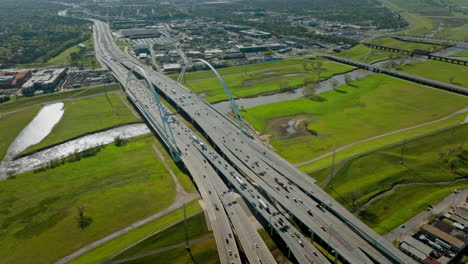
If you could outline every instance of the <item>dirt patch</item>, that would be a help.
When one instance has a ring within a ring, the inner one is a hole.
[[[294,117],[289,117],[277,119],[270,122],[268,126],[268,130],[274,131],[275,135],[282,139],[286,139],[300,136],[311,135],[315,135],[318,133],[312,133],[308,129],[309,117],[303,116],[298,116]]]
[[[202,92],[204,93],[201,93],[198,95],[202,98],[206,98],[208,95],[208,93],[206,92]]]

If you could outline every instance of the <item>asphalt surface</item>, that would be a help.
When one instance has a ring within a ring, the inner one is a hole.
[[[165,138],[165,144],[174,145],[182,152],[181,158],[191,173],[207,208],[222,263],[239,263],[238,250],[235,240],[228,240],[234,229],[250,263],[260,263],[257,257],[260,250],[262,258],[270,258],[271,254],[265,250],[266,246],[259,239],[253,249],[250,242],[259,238],[257,232],[241,232],[238,226],[251,225],[250,221],[242,218],[242,209],[238,206],[233,206],[232,197],[227,197],[229,190],[225,184],[226,181],[241,195],[253,211],[268,222],[285,242],[292,253],[299,263],[328,263],[325,258],[292,224],[288,223],[289,215],[296,221],[307,227],[316,239],[318,238],[330,253],[350,263],[373,263],[371,258],[383,263],[415,263],[412,259],[401,252],[390,243],[370,229],[320,188],[307,176],[279,156],[259,144],[250,137],[241,132],[236,124],[220,113],[205,101],[178,83],[166,76],[141,65],[135,60],[125,55],[116,47],[106,24],[95,20],[95,39],[98,58],[110,68],[118,80],[123,84],[127,83],[128,69],[143,67],[148,73],[148,78],[157,87],[158,91],[171,101],[195,124],[199,126],[216,150],[207,144],[201,145],[199,139],[193,140],[194,133],[172,115],[170,125],[172,132],[164,127],[163,118],[155,103],[154,98],[147,88],[137,82],[128,85],[127,94],[157,132]],[[168,109],[164,109],[165,114],[171,114]]]

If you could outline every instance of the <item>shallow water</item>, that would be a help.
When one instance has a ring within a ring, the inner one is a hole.
[[[38,166],[54,160],[62,159],[74,153],[80,152],[100,145],[111,144],[117,136],[118,137],[125,139],[149,133],[151,132],[145,124],[133,124],[119,127],[81,137],[45,150],[33,154],[13,161],[4,161],[0,163],[0,180],[5,179],[8,172],[15,174],[23,173],[34,169]]]
[[[33,119],[20,133],[9,147],[6,155],[4,159],[6,161],[12,160],[16,156],[30,146],[38,143],[48,135],[61,118],[64,112],[63,108],[64,104],[62,102],[44,106]]]

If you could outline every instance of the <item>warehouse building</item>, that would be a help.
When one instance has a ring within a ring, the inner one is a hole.
[[[243,30],[239,32],[239,33],[250,37],[263,39],[267,39],[271,37],[271,33],[266,32],[253,29],[249,30]]]
[[[156,38],[160,36],[161,34],[157,28],[146,28],[144,29],[131,29],[121,30],[120,32],[124,37],[132,39],[154,38]]]

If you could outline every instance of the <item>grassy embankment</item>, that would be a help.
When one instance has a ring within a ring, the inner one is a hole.
[[[317,71],[310,67],[311,60],[299,59],[286,60],[220,69],[218,70],[232,93],[234,97],[246,97],[268,92],[279,91],[280,88],[285,89],[298,86],[303,86],[305,77],[317,76]],[[203,72],[185,73],[186,86],[193,91],[203,97],[209,102],[214,102],[227,100],[227,96],[219,82],[211,71],[201,71]],[[323,62],[323,72],[319,73],[321,81],[334,75],[352,70],[352,67],[322,59],[315,59]],[[170,76],[174,79],[178,76]]]
[[[451,55],[453,57],[468,57],[468,49],[464,49],[466,50],[463,50],[455,54]]]
[[[247,109],[243,113],[245,118],[255,129],[263,134],[268,134],[272,135],[270,142],[278,153],[293,163],[303,162],[331,151],[336,148],[364,139],[385,133],[439,119],[457,111],[468,105],[468,99],[463,96],[423,86],[386,76],[377,74],[352,82],[349,86],[344,85],[333,91],[322,93],[318,100],[315,96],[313,100],[305,98],[270,104]],[[295,122],[296,133],[291,134],[286,130],[289,121]]]
[[[465,120],[467,113],[462,113],[448,119],[430,124],[389,135],[363,142],[355,144],[335,153],[335,163],[338,163],[343,160],[358,154],[373,150],[378,148],[387,146],[394,143],[402,141],[406,139],[418,136],[454,125],[459,124]],[[300,166],[299,169],[307,173],[311,172],[325,166],[328,166],[332,163],[333,155],[328,156],[307,164]],[[316,177],[317,175],[313,176],[318,181],[319,185],[324,179]]]
[[[209,240],[191,245],[190,248],[191,256],[185,248],[178,248],[141,258],[131,261],[125,262],[125,264],[187,264],[196,263],[211,264],[215,264],[219,263],[219,259],[216,244],[214,240]]]
[[[453,181],[453,180],[468,176],[468,151],[464,145],[468,139],[468,123],[460,126],[422,137],[409,140],[405,143],[371,152],[349,160],[338,170],[327,186],[333,186],[333,190],[329,188],[324,189],[351,210],[358,208],[364,209],[360,217],[380,233],[389,231],[418,213],[426,209],[428,204],[432,204],[443,198],[455,188],[468,185],[467,180],[457,183],[436,185],[437,182]],[[402,186],[397,188],[392,192],[378,199],[367,208],[363,206],[373,197],[387,190],[398,184],[410,184],[415,183],[421,184],[414,186]],[[322,183],[330,174],[330,166],[309,175],[316,176]],[[403,163],[400,163],[402,150],[403,152]]]
[[[104,95],[73,101],[66,101],[64,106],[65,110],[61,119],[54,127],[50,133],[38,144],[29,147],[22,153],[27,153],[45,147],[62,142],[75,137],[91,132],[96,131],[110,127],[124,124],[132,122],[140,121],[140,119],[134,116],[128,108],[122,101],[118,95],[114,94],[108,94],[109,101]]]
[[[370,43],[387,47],[395,48],[408,51],[412,51],[416,49],[418,49],[433,52],[443,49],[443,46],[437,45],[433,45],[425,43],[418,43],[406,41],[402,41],[389,37],[381,37],[383,38],[378,38],[368,42]]]
[[[399,54],[397,53],[393,53],[375,49],[370,48],[362,44],[359,44],[350,49],[337,54],[336,55],[341,57],[350,59],[363,62],[366,63],[371,63],[384,60],[393,58]]]
[[[465,87],[468,87],[468,67],[460,65],[432,60],[427,60],[429,61],[411,63],[398,67],[398,70],[411,74],[440,81],[443,82],[450,83]]]
[[[38,107],[31,108],[24,111],[8,115],[0,115],[0,160],[2,160],[6,153],[10,145],[18,135],[25,126],[31,122],[41,107],[37,106]]]
[[[131,231],[104,244],[70,262],[70,264],[91,264],[98,263],[122,250],[153,233],[163,229],[178,221],[183,220],[184,214],[183,208],[180,208],[149,223]],[[186,205],[186,213],[190,215],[203,210],[199,204],[198,199],[187,204]]]
[[[156,140],[152,135],[129,140],[127,145],[120,147],[112,145],[106,146],[94,156],[85,158],[78,162],[70,162],[55,168],[38,173],[30,172],[18,175],[13,179],[0,182],[0,202],[1,206],[0,221],[0,258],[3,263],[50,263],[112,232],[122,229],[167,207],[173,202],[175,195],[174,182],[162,163],[157,157],[151,145]],[[79,227],[77,207],[84,207],[84,216],[92,218],[90,225],[83,229]]]
[[[31,97],[19,97],[16,99],[13,97],[11,101],[0,104],[0,114],[3,113],[19,110],[23,108],[30,107],[37,104],[42,104],[53,101],[68,99],[72,99],[72,98],[89,96],[101,93],[105,93],[106,88],[108,92],[113,91],[120,90],[120,86],[117,84],[111,84],[107,85],[103,85],[94,87],[86,88],[75,89],[70,91],[63,92],[59,92]]]
[[[185,224],[183,220],[173,226],[162,231],[144,240],[114,257],[113,260],[117,260],[126,258],[150,251],[185,242]],[[200,213],[187,219],[187,233],[188,240],[196,239],[211,236],[212,232],[208,230],[204,213]]]

